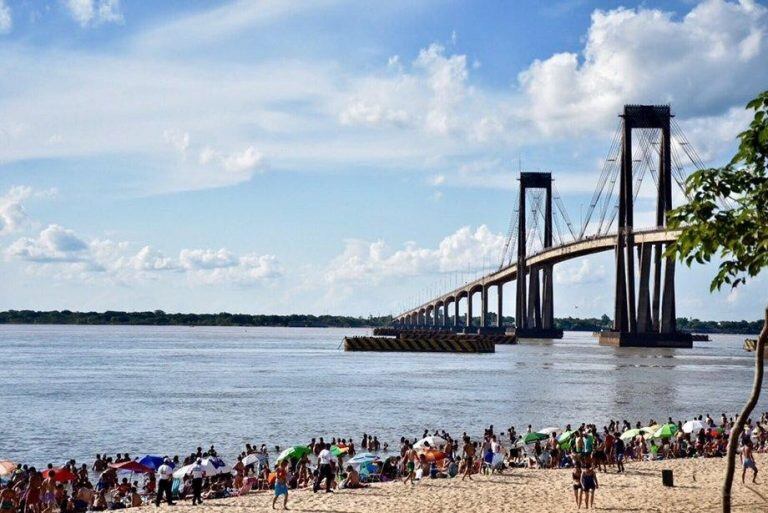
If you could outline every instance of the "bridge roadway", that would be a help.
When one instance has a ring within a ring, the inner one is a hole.
[[[401,313],[394,318],[395,322],[406,324],[438,325],[438,320],[434,313],[438,308],[443,307],[444,311],[440,324],[447,327],[448,305],[454,303],[455,317],[458,318],[458,301],[465,297],[470,297],[477,292],[486,291],[482,298],[487,300],[488,287],[500,286],[517,278],[517,263],[512,264],[464,285],[408,311]],[[565,244],[549,248],[526,258],[526,268],[558,263],[583,256],[602,252],[615,248],[617,244],[616,233],[585,238]],[[673,231],[662,228],[653,228],[646,230],[634,230],[634,244],[673,242],[677,237],[680,231]],[[485,300],[482,309],[484,313],[488,311]],[[467,304],[471,313],[471,298]],[[498,315],[497,324],[502,320]],[[456,318],[453,322],[458,325]],[[432,319],[428,316],[432,312]],[[481,327],[485,324],[481,321]]]

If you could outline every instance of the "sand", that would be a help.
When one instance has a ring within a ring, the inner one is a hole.
[[[570,470],[540,470],[514,469],[492,476],[473,476],[473,482],[456,479],[425,480],[413,486],[395,482],[376,484],[365,490],[337,490],[335,494],[313,493],[309,490],[291,491],[288,506],[292,511],[349,513],[460,512],[472,511],[491,512],[566,512],[577,511],[572,492]],[[595,505],[597,510],[623,512],[695,512],[720,510],[720,491],[725,459],[692,459],[655,462],[627,463],[626,474],[598,473],[600,487],[597,491]],[[747,512],[768,511],[768,454],[757,454],[757,465],[766,475],[758,474],[758,485],[751,484],[749,472],[746,485],[741,484],[741,468],[737,461],[737,474],[733,489],[733,510]],[[189,501],[180,502],[172,508],[164,505],[158,509],[170,509],[177,513],[215,513],[223,510],[239,513],[258,511],[271,511],[272,492],[253,492],[243,497],[206,501],[203,506],[192,507]],[[671,489],[661,485],[661,469],[673,469],[675,486]]]

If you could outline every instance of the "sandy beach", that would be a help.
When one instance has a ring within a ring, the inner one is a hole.
[[[569,470],[546,470],[514,469],[499,475],[487,476],[475,475],[473,482],[456,479],[425,480],[412,486],[396,482],[376,484],[365,490],[338,490],[335,494],[313,493],[309,490],[291,491],[289,509],[296,511],[348,513],[393,513],[399,511],[457,512],[466,511],[499,512],[566,512],[577,511],[573,498]],[[725,459],[687,459],[626,464],[627,474],[599,473],[600,487],[596,495],[596,509],[603,511],[632,512],[673,512],[718,511],[720,507],[719,496]],[[201,507],[192,507],[189,501],[179,502],[172,510],[178,512],[214,513],[225,509],[234,513],[257,511],[271,511],[272,492],[260,492],[241,497],[208,501]],[[768,486],[762,473],[758,477],[758,485],[750,484],[742,485],[740,481],[741,469],[737,462],[737,480],[734,485],[733,510],[747,512],[768,511]],[[665,488],[661,482],[661,469],[673,469],[675,488]],[[757,454],[758,467],[768,472],[768,454]]]

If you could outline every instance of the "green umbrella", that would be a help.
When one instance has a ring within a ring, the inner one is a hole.
[[[282,461],[286,459],[293,459],[298,460],[303,456],[309,454],[311,451],[309,447],[302,445],[298,445],[289,448],[285,450],[278,456],[277,460],[278,462]]]
[[[678,430],[677,425],[672,423],[667,423],[658,428],[652,436],[652,438],[670,438],[676,434]]]
[[[637,436],[644,432],[640,429],[630,429],[626,431],[620,436],[621,441],[622,440],[626,442],[633,439]]]
[[[527,433],[523,438],[523,443],[528,444],[533,443],[537,441],[547,440],[550,436],[545,434],[534,432],[532,433]]]
[[[566,431],[558,437],[558,444],[560,448],[566,450],[570,448],[573,436],[577,433],[574,431]]]

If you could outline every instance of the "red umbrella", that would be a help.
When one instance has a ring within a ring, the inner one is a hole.
[[[138,473],[154,473],[153,469],[150,468],[136,461],[125,461],[125,462],[110,464],[109,466],[118,470],[133,472]]]
[[[48,477],[50,471],[53,471],[55,475],[54,476],[55,481],[64,482],[77,480],[77,476],[72,472],[66,468],[55,468],[51,469],[43,469],[41,473],[42,473],[43,477]]]
[[[427,450],[422,452],[427,462],[431,462],[433,461],[437,462],[442,460],[446,458],[447,456],[445,452],[437,450]]]

